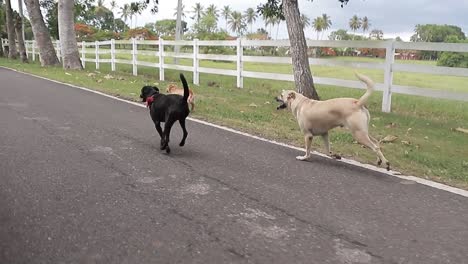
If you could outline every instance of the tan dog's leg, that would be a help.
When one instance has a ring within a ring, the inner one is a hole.
[[[377,155],[379,159],[378,164],[379,166],[383,161],[386,166],[387,164],[387,170],[390,170],[390,164],[381,151],[379,146],[373,142],[372,141],[369,137],[368,133],[365,131],[359,130],[361,131],[353,131],[353,137],[360,143],[368,147],[374,151]]]
[[[327,155],[328,155],[333,158],[337,159],[341,159],[341,156],[337,154],[333,154],[330,148],[330,144],[329,140],[328,133],[322,135],[322,138],[324,142],[325,148]]]
[[[313,137],[312,135],[308,134],[307,133],[304,137],[305,140],[306,152],[304,156],[298,156],[295,158],[302,161],[308,159],[310,156],[311,149],[311,145]]]

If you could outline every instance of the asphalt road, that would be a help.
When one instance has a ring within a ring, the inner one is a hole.
[[[187,125],[189,133],[186,146],[182,148],[176,146],[181,137],[181,128],[176,124],[171,138],[172,152],[169,156],[159,151],[159,138],[146,109],[81,90],[0,68],[0,263],[336,263],[468,263],[468,199],[458,195],[316,156],[309,162],[295,161],[298,151],[189,121]]]

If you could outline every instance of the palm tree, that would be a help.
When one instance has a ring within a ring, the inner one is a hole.
[[[74,28],[74,2],[67,0],[59,0],[58,5],[58,19],[59,35],[63,60],[62,59],[64,69],[83,69],[81,62],[76,39],[76,34]]]
[[[322,14],[322,18],[324,25],[322,33],[321,39],[323,39],[323,33],[331,27],[332,23],[330,18],[331,17],[327,15],[328,14],[324,14],[326,13]]]
[[[308,15],[303,14],[302,13],[300,18],[302,27],[304,29],[309,26],[310,26],[310,18],[306,16]]]
[[[352,38],[354,41],[355,35],[356,30],[358,30],[361,26],[361,22],[357,15],[355,15],[350,19],[349,23],[350,29],[353,30],[354,34],[353,33],[353,38]]]
[[[8,38],[9,48],[8,57],[11,59],[16,59],[18,55],[16,47],[16,36],[14,22],[13,15],[13,11],[11,7],[11,3],[10,0],[6,0],[6,6],[5,4],[6,13],[6,21]]]
[[[33,32],[34,38],[38,46],[39,51],[41,60],[41,65],[46,66],[59,65],[59,61],[54,47],[52,42],[48,28],[46,26],[41,12],[39,0],[24,0],[31,23],[32,28]]]
[[[112,0],[110,3],[112,15],[113,15],[113,30],[115,33],[115,19],[114,10],[118,7],[117,4],[115,0]]]
[[[201,18],[204,14],[203,9],[204,9],[202,5],[200,3],[196,3],[191,12],[195,15],[192,17],[191,18],[196,20],[196,24],[199,24]]]
[[[132,2],[130,5],[131,15],[134,15],[135,17],[135,29],[137,26],[137,15],[141,15],[145,7],[140,3],[138,2]]]
[[[366,16],[362,18],[361,23],[361,27],[363,31],[363,35],[365,35],[365,33],[369,28],[371,26],[371,22],[370,24],[368,17],[367,19],[367,16]]]
[[[235,12],[232,12],[228,22],[231,30],[234,32],[235,32],[240,36],[245,29],[246,28],[246,24],[243,17],[241,13],[237,11],[233,11]]]
[[[104,0],[98,0],[97,2],[97,6],[95,7],[94,12],[97,16],[101,16],[105,15],[106,11],[108,11],[108,10],[104,5]]]
[[[246,23],[250,25],[250,31],[252,34],[252,24],[256,21],[257,15],[254,9],[253,8],[249,8],[245,11],[245,15]]]
[[[121,18],[125,23],[126,25],[128,18],[129,18],[131,14],[130,6],[129,4],[125,4],[120,8],[120,12]],[[131,27],[131,24],[130,25]]]
[[[229,18],[232,11],[233,10],[231,10],[229,5],[225,5],[227,6],[224,6],[221,12],[221,13],[223,16],[225,20],[226,27],[226,31],[228,31],[228,18]]]
[[[323,17],[316,17],[312,23],[312,25],[314,29],[317,33],[317,40],[319,40],[319,33],[323,31],[325,27],[325,20],[324,22]]]
[[[186,14],[184,12],[185,6],[186,5],[182,4],[181,9],[181,16],[183,20],[186,16]],[[174,15],[173,13],[174,17],[177,17],[177,14],[178,10],[176,6],[175,10]]]
[[[217,7],[213,4],[212,4],[208,6],[206,10],[206,14],[214,17],[217,23],[219,15],[218,12]]]
[[[275,34],[275,39],[279,39],[278,38],[279,27],[282,21],[278,16],[275,20],[275,22],[277,27],[276,36]]]
[[[25,44],[22,32],[22,18],[20,14],[19,13],[15,13],[14,16],[14,23],[16,35],[16,37],[18,41],[18,51],[22,62],[24,63],[28,63],[28,60],[26,51]]]
[[[267,30],[268,26],[270,27],[269,31],[269,35],[272,36],[272,26],[274,26],[277,22],[277,18],[273,16],[269,16],[263,15],[262,19],[264,20],[265,27]]]

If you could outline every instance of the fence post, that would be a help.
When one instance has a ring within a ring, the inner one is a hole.
[[[32,60],[35,61],[36,57],[35,47],[36,45],[35,40],[32,40]]]
[[[111,39],[111,71],[115,71],[115,39]]]
[[[96,70],[100,69],[99,68],[99,42],[97,41],[95,41],[95,56]]]
[[[384,72],[384,86],[382,104],[382,111],[385,112],[391,112],[391,107],[393,76],[393,72],[392,68],[394,61],[395,48],[394,47],[394,41],[392,40],[388,41],[386,49],[386,56]]]
[[[132,57],[133,75],[136,76],[137,76],[137,43],[135,38],[132,38]]]
[[[242,75],[243,67],[242,63],[243,47],[242,48],[241,38],[237,38],[237,87],[239,88],[243,88],[243,79]]]
[[[86,57],[85,52],[86,54],[86,48],[85,41],[82,41],[82,55],[81,53],[82,58],[81,60],[83,68],[85,68],[85,61]]]
[[[159,38],[159,66],[160,70],[159,73],[160,81],[164,81],[165,78],[164,73],[164,48],[163,39],[161,38]]]
[[[199,65],[198,54],[199,52],[198,39],[194,39],[193,42],[193,82],[195,85],[199,85],[199,71],[198,69]]]

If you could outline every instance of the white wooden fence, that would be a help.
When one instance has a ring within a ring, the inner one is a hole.
[[[138,75],[138,65],[150,67],[159,68],[159,79],[163,81],[165,69],[169,69],[193,72],[193,84],[199,85],[199,73],[204,73],[233,76],[237,78],[237,87],[243,88],[243,77],[288,81],[294,81],[293,74],[270,73],[243,70],[243,62],[255,62],[279,64],[291,64],[291,57],[259,56],[245,56],[244,47],[290,47],[289,40],[249,40],[239,39],[231,41],[220,40],[208,41],[195,40],[191,41],[171,41],[159,39],[158,41],[112,40],[107,41],[85,42],[79,43],[83,66],[86,67],[88,62],[94,62],[97,70],[101,63],[110,63],[112,71],[116,71],[116,64],[125,64],[132,65],[133,74]],[[468,52],[468,44],[463,43],[434,43],[383,41],[330,41],[324,40],[320,41],[308,40],[306,44],[310,47],[363,48],[386,49],[386,57],[384,62],[350,62],[333,59],[309,58],[310,65],[342,66],[357,68],[379,69],[384,72],[384,83],[376,83],[376,89],[383,92],[382,112],[390,112],[391,106],[392,93],[396,93],[454,100],[468,101],[468,93],[445,91],[419,87],[397,85],[393,83],[393,72],[407,72],[468,77],[468,69],[462,68],[443,67],[427,65],[394,63],[395,49],[407,50],[436,51]],[[353,88],[364,89],[363,85],[358,81],[319,77],[314,77],[315,83]],[[199,66],[199,60],[215,60],[236,62],[236,70],[209,68]],[[228,46],[237,51],[235,55],[213,54],[203,54],[199,52],[201,46]],[[164,57],[193,59],[192,66],[169,64],[164,63]],[[192,46],[193,52],[188,53],[177,53],[164,51],[164,46]],[[28,53],[32,55],[32,59],[36,60],[37,47],[33,41],[26,41]],[[138,54],[154,56],[158,62],[138,61]],[[132,54],[131,60],[116,59],[118,53]],[[114,47],[118,44],[131,45],[132,50],[118,50]],[[138,45],[153,46],[154,50],[139,50]],[[104,54],[111,54],[110,59],[99,58]],[[58,52],[60,52],[59,43],[55,41]],[[6,41],[2,39],[2,45],[8,45]],[[93,58],[85,56],[92,53]],[[94,53],[90,50],[94,46]]]

